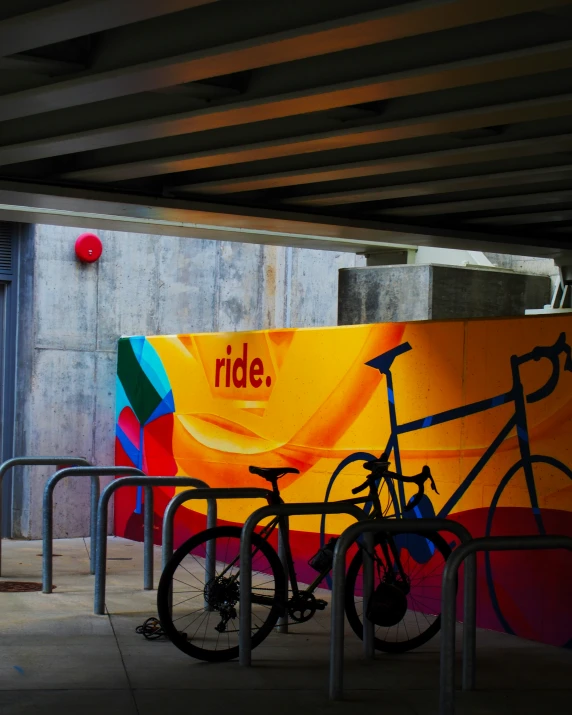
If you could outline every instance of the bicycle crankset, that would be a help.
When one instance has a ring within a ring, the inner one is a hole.
[[[317,610],[323,610],[327,607],[327,602],[320,599],[316,599],[313,594],[305,593],[301,593],[289,599],[288,606],[288,613],[291,619],[299,624],[308,621],[313,617]]]

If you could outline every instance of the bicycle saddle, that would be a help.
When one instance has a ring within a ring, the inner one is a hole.
[[[278,479],[286,474],[300,474],[299,470],[287,467],[271,468],[261,468],[254,466],[249,466],[249,472],[257,475],[271,482],[277,481]]]

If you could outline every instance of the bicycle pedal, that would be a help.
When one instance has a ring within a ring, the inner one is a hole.
[[[328,602],[327,601],[319,599],[315,599],[315,604],[316,610],[324,611],[328,604]]]

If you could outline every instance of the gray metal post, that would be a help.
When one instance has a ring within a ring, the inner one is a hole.
[[[239,663],[243,666],[251,666],[251,619],[252,559],[252,538],[256,525],[263,519],[273,516],[280,516],[334,514],[344,513],[352,515],[358,520],[365,518],[364,512],[354,504],[343,502],[285,504],[271,505],[258,509],[249,516],[245,523],[242,533],[240,551],[240,602],[239,625]]]
[[[363,563],[363,590],[364,594],[363,609],[363,641],[364,657],[369,660],[373,659],[375,654],[375,631],[374,624],[367,617],[369,602],[374,590],[374,568],[373,563],[374,541],[373,534],[367,533],[364,536],[364,543],[365,547],[362,553]]]
[[[91,477],[91,490],[90,501],[93,506],[94,497],[99,495],[99,477],[108,475],[143,474],[140,470],[128,467],[106,467],[78,466],[61,469],[49,478],[45,485],[43,497],[43,526],[42,530],[43,546],[43,566],[42,571],[43,593],[47,594],[52,593],[53,563],[53,493],[58,482],[67,477]],[[90,550],[90,564],[94,563],[96,544],[92,542]],[[93,532],[93,524],[96,519],[96,513],[91,513],[91,527]]]
[[[331,620],[330,663],[329,696],[332,701],[341,699],[343,692],[343,657],[344,635],[344,608],[346,555],[349,548],[361,534],[392,533],[426,533],[442,531],[447,531],[455,534],[464,543],[471,542],[471,536],[467,529],[457,522],[444,519],[399,519],[395,520],[362,521],[347,528],[339,538],[334,553]],[[470,563],[465,570],[465,579],[467,572],[472,568]]]
[[[288,538],[289,525],[287,525],[285,534],[283,529],[279,527],[278,530],[278,553],[284,572],[286,581],[285,590],[285,596],[287,601],[289,589],[289,574],[287,554],[286,546]],[[278,633],[287,634],[288,632],[288,614],[286,610],[284,615],[279,618],[276,629]],[[288,520],[286,516],[284,520]]]
[[[476,658],[476,614],[477,592],[477,569],[476,554],[470,554],[466,559],[464,587],[463,630],[463,652],[462,675],[462,684],[463,690],[474,690],[475,686]]]
[[[108,505],[111,497],[118,488],[129,486],[141,486],[145,487],[166,486],[195,486],[199,480],[189,477],[154,476],[150,477],[143,476],[129,476],[114,480],[105,488],[101,494],[98,506],[97,527],[96,569],[95,580],[94,605],[94,613],[98,615],[104,614],[105,598],[107,540]]]
[[[440,696],[439,711],[440,715],[454,715],[455,659],[456,588],[456,581],[458,570],[462,562],[466,559],[465,574],[474,555],[480,551],[499,551],[567,549],[572,551],[572,538],[564,536],[539,535],[537,536],[506,536],[477,538],[461,545],[448,559],[443,573],[442,608],[441,666],[440,675]],[[472,642],[464,639],[463,644],[464,648]],[[473,671],[470,680],[474,684],[475,676]],[[468,653],[464,653],[465,659]]]
[[[145,485],[144,490],[144,582],[144,590],[153,590],[153,559],[154,547],[154,519],[153,488]]]
[[[10,459],[4,462],[0,466],[0,575],[2,575],[2,486],[4,475],[11,469],[16,466],[56,466],[71,465],[69,466],[81,465],[90,466],[90,462],[84,458],[65,456],[48,456],[28,457],[24,456]],[[92,511],[92,518],[96,513],[96,511]]]

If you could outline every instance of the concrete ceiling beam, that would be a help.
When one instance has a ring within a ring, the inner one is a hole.
[[[218,0],[70,0],[53,4],[46,8],[14,16],[0,21],[0,56],[6,56],[49,45],[86,35],[110,29],[211,3]]]
[[[354,16],[222,46],[122,67],[105,72],[87,73],[80,77],[20,91],[0,97],[0,121],[18,118],[110,99],[253,69],[444,30],[568,4],[563,0],[422,0]],[[134,3],[113,1],[115,22],[135,22],[123,19]],[[80,21],[64,15],[62,20],[71,26]],[[169,4],[182,7],[193,4],[180,1]],[[150,3],[160,7],[170,3]],[[0,47],[2,42],[2,27],[0,23]],[[93,2],[85,2],[81,5],[92,6]],[[147,7],[149,2],[139,3]],[[98,31],[90,27],[89,32]]]

